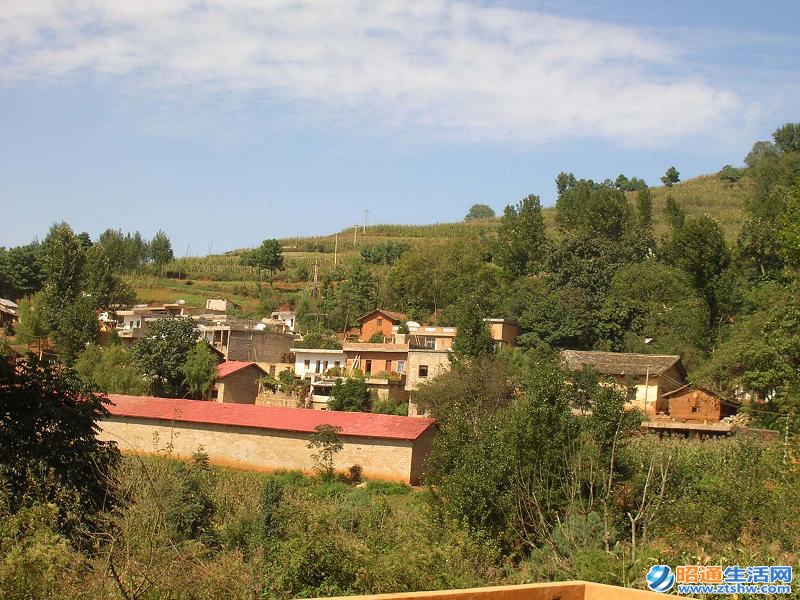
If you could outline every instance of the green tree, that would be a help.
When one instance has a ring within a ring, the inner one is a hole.
[[[151,383],[154,395],[163,395],[167,397],[184,397],[188,391],[184,382],[186,377],[182,369],[189,355],[196,345],[197,337],[193,320],[189,318],[162,318],[153,323],[147,336],[140,339],[133,347],[133,358],[138,368]]]
[[[345,379],[337,379],[331,389],[328,405],[330,410],[338,411],[359,412],[368,412],[370,407],[371,399],[371,393],[365,381],[362,377],[350,377]]]
[[[742,171],[727,163],[718,173],[718,178],[730,187],[731,187],[740,181],[743,175]]]
[[[744,159],[746,165],[751,168],[755,166],[762,158],[767,157],[777,158],[779,154],[779,150],[777,146],[771,142],[767,141],[760,141],[755,142],[751,150]]]
[[[82,274],[83,281],[82,286],[86,295],[90,297],[94,306],[98,309],[116,306],[129,305],[135,303],[135,294],[131,287],[113,273],[110,261],[101,245],[92,245],[85,253]]]
[[[730,255],[721,226],[717,221],[707,216],[688,217],[683,226],[674,232],[665,249],[666,254],[670,263],[686,272],[690,277],[696,289],[702,293],[708,303],[712,322],[716,320],[718,313],[718,305],[715,290],[715,286],[720,276],[730,263]]]
[[[212,387],[217,377],[217,362],[212,352],[209,350],[208,345],[205,341],[200,341],[194,347],[188,355],[182,367],[182,370],[185,378],[184,382],[187,387],[191,396],[197,399],[202,399]]]
[[[51,502],[59,506],[63,525],[79,525],[74,521],[90,520],[101,508],[108,508],[111,498],[109,487],[111,471],[120,457],[115,443],[99,441],[97,422],[108,415],[104,399],[93,394],[68,371],[56,365],[49,365],[29,356],[14,368],[4,361],[0,361],[0,412],[3,416],[0,431],[0,475],[8,489],[13,511],[32,501]]]
[[[452,346],[452,351],[449,355],[450,360],[454,362],[479,359],[492,353],[494,349],[494,344],[490,334],[488,325],[484,320],[480,303],[475,299],[466,299],[457,305],[455,324],[457,328],[455,337]]]
[[[41,246],[37,241],[33,243],[8,249],[0,247],[0,297],[18,301],[22,298],[40,291],[44,283],[45,277],[43,270]]]
[[[253,267],[257,269],[259,273],[259,277],[262,270],[268,271],[270,275],[270,283],[272,286],[272,277],[276,271],[282,271],[284,268],[284,258],[282,254],[282,245],[277,239],[268,239],[263,241],[259,247],[242,255],[240,259],[241,264]]]
[[[637,208],[638,224],[641,229],[647,232],[650,232],[652,228],[653,214],[653,206],[652,193],[648,187],[644,187],[637,192]]]
[[[41,309],[41,294],[37,294],[20,300],[18,314],[20,319],[16,329],[16,337],[18,341],[26,345],[30,348],[32,344],[36,343],[40,351],[44,342],[48,336],[50,332]]]
[[[130,352],[121,343],[112,343],[105,346],[90,344],[80,355],[74,366],[75,371],[82,382],[101,392],[134,395],[144,395],[147,391],[147,383],[142,374],[134,363]]]
[[[473,204],[465,217],[464,221],[483,219],[490,219],[495,217],[495,211],[489,206],[485,204]]]
[[[174,259],[174,254],[169,237],[160,229],[152,239],[149,245],[149,256],[153,263],[160,268],[167,263]]]
[[[673,165],[666,170],[665,175],[660,178],[662,182],[665,186],[670,187],[680,182],[680,175],[678,171]]]
[[[787,123],[776,130],[773,134],[773,138],[778,149],[783,152],[800,152],[800,123]]]
[[[500,224],[497,252],[497,261],[512,278],[535,273],[540,267],[547,248],[547,241],[541,203],[537,196],[529,195],[521,200],[517,205],[506,206]]]
[[[783,268],[783,260],[782,251],[784,247],[780,242],[781,232],[776,235],[774,224],[758,217],[755,217],[744,221],[737,239],[737,249],[740,260],[749,267],[755,267],[761,276],[765,276],[769,273],[778,272]]]
[[[667,195],[666,199],[665,210],[664,210],[666,219],[673,230],[677,230],[683,227],[686,217],[685,212],[683,209],[671,195]]]
[[[784,258],[790,266],[796,269],[800,268],[800,185],[785,193],[784,209],[778,221],[778,228],[777,237],[780,244],[780,251]]]
[[[339,437],[342,431],[342,427],[326,424],[315,426],[315,432],[309,436],[309,442],[306,447],[316,452],[312,456],[315,462],[315,468],[322,477],[327,480],[332,480],[335,474],[334,463],[334,458],[344,447]]]
[[[618,190],[611,184],[597,184],[590,180],[581,180],[560,195],[556,203],[556,221],[561,229],[568,232],[599,237],[611,240],[619,240],[629,232],[633,222],[633,212],[630,204],[622,191]]]

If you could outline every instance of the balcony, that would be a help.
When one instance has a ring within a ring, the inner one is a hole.
[[[478,588],[440,591],[399,593],[358,596],[348,596],[348,600],[359,598],[363,600],[524,600],[642,600],[663,598],[665,594],[581,581],[558,582]]]

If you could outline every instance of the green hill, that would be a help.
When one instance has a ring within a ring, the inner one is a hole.
[[[418,225],[384,224],[368,225],[365,230],[351,228],[324,236],[282,238],[287,268],[283,279],[274,285],[284,293],[293,293],[309,284],[315,264],[322,271],[337,262],[346,262],[360,255],[362,248],[386,242],[404,243],[410,246],[440,242],[477,234],[490,235],[499,227],[499,219],[494,219]],[[180,258],[166,265],[163,277],[133,276],[129,279],[142,301],[171,301],[182,298],[192,305],[201,305],[206,297],[224,296],[240,303],[247,313],[259,308],[258,275],[251,268],[240,265],[239,258],[244,249],[219,255]],[[664,218],[665,199],[670,195],[683,207],[688,215],[707,214],[720,221],[729,243],[734,244],[745,215],[745,203],[752,193],[752,182],[746,177],[734,187],[724,183],[715,175],[703,175],[669,187],[652,188],[654,204],[654,232],[657,238],[667,234],[668,228]],[[544,214],[551,236],[558,237],[554,207],[544,208]],[[629,200],[635,204],[636,193],[628,193]]]

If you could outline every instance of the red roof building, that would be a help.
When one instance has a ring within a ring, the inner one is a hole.
[[[415,440],[431,427],[436,420],[429,418],[417,418],[369,413],[328,411],[236,404],[226,404],[197,400],[171,399],[147,396],[133,396],[109,394],[108,398],[113,404],[108,407],[112,416],[151,419],[165,421],[210,424],[294,432],[313,433],[318,425],[327,424],[343,428],[339,435],[386,439]]]

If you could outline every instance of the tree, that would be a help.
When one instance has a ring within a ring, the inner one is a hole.
[[[18,363],[16,370],[4,361],[0,361],[0,474],[10,493],[9,497],[15,510],[29,501],[51,502],[59,506],[62,519],[88,520],[111,501],[108,484],[111,480],[111,471],[120,458],[116,443],[99,441],[97,422],[108,416],[105,399],[92,393],[76,379],[72,373],[57,366],[40,362],[33,356]]]
[[[740,181],[743,175],[741,170],[736,168],[729,164],[726,164],[718,173],[719,179],[731,187]]]
[[[755,142],[751,150],[744,159],[746,165],[751,168],[755,166],[762,158],[767,157],[777,158],[780,152],[777,146],[771,142],[767,141],[760,141]]]
[[[779,272],[783,267],[784,263],[782,252],[786,246],[780,243],[781,229],[776,236],[775,224],[758,217],[754,217],[743,222],[737,241],[737,249],[740,260],[750,267],[756,267],[760,276],[765,276],[770,272]]]
[[[560,195],[556,203],[556,220],[562,230],[575,234],[582,234],[600,237],[611,240],[618,240],[628,233],[633,223],[633,215],[631,207],[624,193],[610,184],[597,184],[590,180],[581,180]]]
[[[773,134],[773,138],[778,149],[782,152],[800,152],[800,123],[787,123],[776,130]]]
[[[344,446],[339,437],[342,431],[342,427],[326,424],[315,426],[315,432],[309,436],[309,442],[306,447],[317,452],[311,455],[315,462],[315,468],[322,477],[327,480],[332,480],[335,474],[334,463],[334,459],[336,454],[343,450]]]
[[[485,204],[473,204],[465,217],[465,221],[480,219],[490,219],[495,217],[495,211],[489,206]]]
[[[780,245],[780,250],[787,263],[795,269],[800,268],[800,185],[792,190],[786,192],[784,203],[785,208],[780,217],[778,222],[779,228],[777,235]]]
[[[344,379],[337,379],[331,389],[328,405],[330,410],[338,411],[359,412],[368,412],[371,401],[371,394],[363,377],[354,376]]]
[[[274,239],[269,239],[263,241],[259,247],[242,255],[239,261],[244,265],[256,268],[260,274],[263,269],[270,273],[270,283],[272,286],[272,277],[275,271],[283,270],[284,266],[284,258],[282,254],[282,246],[278,240]]]
[[[680,182],[679,172],[673,165],[666,170],[665,175],[660,178],[663,184],[668,187],[672,187],[675,183],[676,184]]]
[[[161,230],[159,230],[152,239],[149,245],[149,255],[154,264],[160,268],[167,263],[173,260],[174,256],[169,237]]]
[[[133,358],[138,368],[151,383],[154,395],[163,395],[167,397],[184,397],[188,391],[184,383],[186,377],[183,371],[183,367],[189,355],[196,345],[197,339],[194,322],[191,318],[165,318],[154,321],[148,335],[137,342],[133,348]]]
[[[40,291],[44,283],[45,277],[43,270],[41,246],[37,241],[33,243],[8,249],[0,247],[0,297],[7,298],[15,301]]]
[[[74,366],[75,371],[82,382],[101,392],[134,395],[144,395],[147,391],[147,383],[142,374],[134,363],[130,351],[119,343],[111,343],[105,346],[90,344],[80,355]]]
[[[534,195],[529,195],[521,200],[517,205],[506,206],[500,224],[497,252],[497,261],[512,278],[535,273],[540,266],[546,251],[547,241],[540,199]]]
[[[717,221],[707,216],[688,217],[683,226],[674,232],[665,249],[667,257],[671,264],[685,271],[690,277],[696,289],[702,292],[709,306],[711,322],[715,321],[717,316],[717,303],[715,291],[715,285],[723,271],[729,266],[730,255],[721,226]]]
[[[184,382],[188,388],[190,395],[197,399],[202,399],[212,387],[217,377],[217,362],[205,341],[199,341],[188,355],[182,369],[185,378]]]
[[[649,188],[646,187],[639,190],[637,194],[637,201],[638,223],[640,228],[647,232],[651,231],[653,216],[653,207],[652,194]]]
[[[92,299],[92,303],[96,309],[134,304],[136,296],[132,288],[113,273],[110,261],[101,245],[92,245],[85,253],[82,272],[83,282],[82,286],[86,294]]]
[[[665,216],[667,221],[673,230],[677,230],[683,227],[686,217],[684,211],[671,195],[667,195],[665,207]]]
[[[19,317],[19,322],[16,328],[16,337],[19,342],[26,344],[29,348],[34,342],[38,346],[40,357],[43,343],[48,336],[50,332],[41,309],[41,294],[37,294],[26,298],[20,301],[18,313]]]
[[[484,320],[480,304],[476,299],[466,299],[457,306],[455,323],[457,328],[456,333],[452,346],[452,351],[449,355],[450,360],[454,362],[479,359],[492,353],[494,349],[494,344],[487,324]]]

